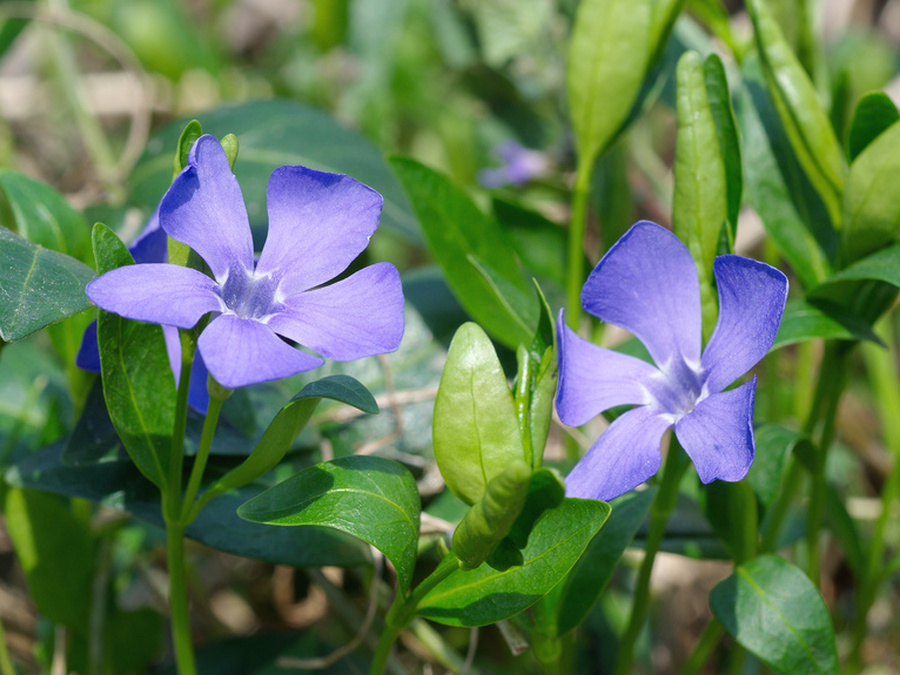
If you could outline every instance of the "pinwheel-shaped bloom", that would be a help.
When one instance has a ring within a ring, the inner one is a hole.
[[[190,268],[165,263],[135,264],[112,270],[87,285],[87,296],[100,307],[131,319],[191,329],[207,312],[214,316],[198,338],[198,349],[213,379],[230,389],[289,376],[321,366],[324,360],[292,347],[281,338],[292,340],[328,358],[344,361],[396,350],[403,335],[403,297],[398,271],[389,263],[376,263],[326,286],[362,252],[377,227],[383,201],[379,193],[347,176],[317,171],[301,166],[284,166],[273,171],[267,187],[268,235],[259,259],[255,261],[250,225],[240,189],[218,140],[206,134],[193,145],[187,165],[164,196],[159,207],[159,224],[169,236],[188,245],[204,259],[212,276]]]
[[[609,500],[634,488],[657,472],[661,463],[660,442],[665,431],[673,426],[676,437],[695,465],[704,484],[714,480],[736,481],[745,477],[756,453],[752,422],[756,378],[728,391],[724,389],[754,366],[771,348],[781,321],[788,289],[787,277],[773,267],[736,255],[718,256],[713,264],[719,299],[719,320],[702,354],[700,288],[695,264],[688,250],[673,234],[656,224],[644,221],[635,224],[608,252],[591,273],[582,290],[582,307],[602,320],[627,329],[644,344],[656,365],[585,342],[564,324],[562,311],[559,317],[560,378],[556,404],[560,420],[571,426],[580,426],[606,409],[626,405],[636,406],[616,418],[566,478],[566,492],[569,496]]]

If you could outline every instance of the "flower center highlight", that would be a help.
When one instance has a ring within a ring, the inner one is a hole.
[[[221,286],[221,296],[228,310],[243,319],[252,319],[259,320],[273,313],[279,305],[275,298],[278,282],[271,274],[259,276],[252,272],[248,274],[245,270],[231,271],[225,281]]]
[[[699,367],[695,368],[681,359],[666,364],[660,370],[659,376],[650,388],[649,394],[653,400],[652,404],[661,412],[672,416],[676,420],[691,412],[699,401],[706,397],[705,384],[706,377]]]

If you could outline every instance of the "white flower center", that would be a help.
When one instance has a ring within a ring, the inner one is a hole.
[[[276,312],[280,305],[276,297],[279,282],[270,274],[258,276],[254,272],[248,273],[243,270],[232,270],[220,287],[221,296],[228,310],[243,319],[249,319],[260,320]]]
[[[708,391],[706,385],[706,376],[699,364],[690,364],[681,359],[677,359],[667,363],[659,369],[659,375],[648,389],[652,405],[663,414],[671,416],[673,423],[685,415],[691,412],[697,404],[708,396]]]

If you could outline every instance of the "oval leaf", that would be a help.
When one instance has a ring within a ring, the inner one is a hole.
[[[319,525],[345,532],[365,541],[381,551],[396,567],[401,594],[409,590],[417,552],[419,520],[421,506],[415,481],[409,471],[397,462],[379,457],[351,456],[319,464],[305,470],[269,489],[242,505],[237,514],[247,521],[277,525]]]
[[[522,551],[523,565],[494,570],[488,562],[471,571],[457,570],[425,595],[417,610],[422,616],[444,624],[462,626],[480,626],[506,619],[526,609],[554,587],[566,575],[582,554],[585,548],[603,525],[610,512],[610,506],[604,502],[566,498],[559,507],[546,511],[535,524],[526,547]]]
[[[713,613],[731,635],[744,647],[782,673],[801,674],[808,673],[821,674],[839,672],[833,627],[824,601],[808,577],[797,567],[774,555],[764,555],[738,567],[735,573],[716,586],[710,593],[710,603]]]
[[[85,286],[94,276],[94,271],[76,259],[35,244],[0,226],[0,338],[8,342],[20,339],[38,330],[89,308],[91,304],[84,291]]]
[[[501,473],[511,461],[523,459],[522,443],[514,401],[501,366],[491,341],[477,324],[465,323],[457,332],[452,340],[434,406],[433,437],[435,459],[449,489],[466,504],[473,505],[481,499],[490,480]]]
[[[855,109],[848,136],[848,155],[851,162],[880,134],[900,119],[900,112],[890,98],[883,91],[869,92],[861,98]]]

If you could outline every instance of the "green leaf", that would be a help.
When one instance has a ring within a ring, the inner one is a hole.
[[[267,479],[232,491],[208,504],[186,531],[189,537],[215,549],[242,556],[295,567],[310,567],[333,566],[351,567],[371,564],[367,546],[358,540],[335,530],[322,527],[306,527],[297,529],[277,528],[245,521],[238,517],[236,512],[239,506],[273,484]],[[130,459],[109,461],[83,466],[73,466],[63,462],[64,443],[58,443],[31,454],[6,472],[6,479],[10,484],[88,500],[119,511],[125,511],[159,527],[163,527],[160,490],[144,478]],[[221,475],[226,459],[211,457],[206,471],[212,475]],[[294,461],[286,470],[305,468],[308,464]]]
[[[611,503],[611,514],[600,532],[594,536],[581,557],[569,573],[534,607],[535,619],[539,631],[553,637],[561,637],[582,623],[594,605],[610,578],[623,553],[631,543],[648,512],[656,492],[656,487],[638,492],[631,492]]]
[[[703,315],[704,337],[711,333],[717,313],[716,297],[713,293],[713,262],[716,256],[722,228],[728,218],[726,176],[716,128],[707,93],[703,62],[696,52],[688,51],[680,58],[677,68],[677,120],[678,124],[675,166],[675,189],[673,207],[673,232],[688,246],[700,274]]]
[[[470,315],[506,345],[514,349],[519,343],[531,341],[537,308],[530,289],[522,277],[510,242],[497,223],[480,211],[468,195],[446,177],[411,159],[396,157],[390,159],[390,165],[409,195],[424,232],[430,250],[442,268],[447,281],[460,303]]]
[[[741,481],[736,482],[714,481],[702,488],[703,505],[706,516],[716,533],[727,549],[732,560],[739,563],[750,559],[756,552],[758,525],[757,503],[750,481]]]
[[[849,566],[856,579],[862,579],[866,572],[866,556],[863,552],[862,542],[856,520],[848,512],[845,498],[841,496],[831,483],[827,483],[825,487],[825,514],[829,528],[839,543]]]
[[[710,605],[715,616],[738,643],[780,672],[800,675],[805,673],[820,674],[839,672],[833,627],[825,604],[812,582],[800,569],[775,555],[764,555],[738,567],[735,573],[716,586],[710,593]]]
[[[93,270],[73,258],[35,244],[0,226],[0,338],[7,342],[20,339],[38,330],[89,308],[91,304],[84,292],[85,285],[95,276]]]
[[[847,144],[849,160],[853,162],[865,148],[881,134],[900,119],[900,112],[890,98],[884,92],[876,91],[864,95],[859,101],[855,109],[848,136]]]
[[[842,234],[841,260],[845,264],[852,262],[873,251],[896,240],[900,230],[900,151],[900,123],[895,123],[876,138],[861,152],[851,165],[844,201],[844,230]]]
[[[466,504],[473,505],[481,499],[490,480],[502,472],[511,461],[524,459],[521,436],[514,402],[502,368],[489,338],[477,324],[467,323],[459,328],[451,343],[434,406],[433,427],[434,455],[448,488]]]
[[[741,160],[741,148],[731,101],[731,95],[723,63],[716,54],[711,54],[705,60],[703,65],[708,104],[714,122],[726,180],[726,192],[727,216],[730,227],[730,241],[734,242],[743,189],[743,174]]]
[[[393,564],[397,572],[400,592],[404,593],[410,588],[417,552],[420,506],[419,496],[413,476],[399,463],[384,458],[357,455],[319,464],[303,471],[271,488],[247,502],[238,509],[238,515],[246,520],[273,525],[316,525],[330,527],[362,539],[382,552]]]
[[[5,200],[12,221],[2,223],[35,244],[73,257],[85,263],[91,263],[91,245],[89,228],[80,213],[72,208],[58,191],[45,184],[18,173],[5,169],[0,169],[0,190]]]
[[[567,73],[567,89],[570,115],[581,167],[589,171],[599,154],[606,148],[626,121],[641,90],[651,57],[652,23],[651,8],[654,3],[649,0],[582,0],[579,5],[569,46]]]
[[[167,484],[171,439],[174,427],[176,390],[161,326],[132,321],[101,310],[98,319],[98,337],[104,394],[110,418],[131,458],[146,477],[161,488]],[[134,262],[126,247],[108,227],[98,223],[93,230],[94,251],[99,271],[104,272]]]
[[[561,289],[565,283],[564,274],[566,259],[567,242],[565,229],[536,211],[530,209],[523,205],[494,196],[492,202],[493,215],[504,231],[508,233],[512,244],[527,270],[544,279],[552,281]]]
[[[234,133],[240,142],[240,158],[234,168],[242,189],[251,225],[260,226],[267,222],[265,203],[266,186],[272,170],[283,165],[303,165],[319,170],[347,174],[378,191],[385,199],[381,220],[382,226],[414,242],[421,242],[421,236],[405,195],[386,165],[381,151],[360,135],[343,126],[325,113],[293,100],[256,101],[218,108],[195,116],[205,132],[220,138]],[[149,140],[147,152],[132,173],[130,201],[150,214],[170,184],[172,176],[172,149],[178,147],[179,138],[190,117],[169,123]]]
[[[788,301],[781,324],[773,345],[773,350],[795,343],[817,338],[845,340],[867,340],[879,343],[879,339],[870,326],[858,318],[850,315],[833,305],[812,304],[802,299],[793,299]]]
[[[227,491],[250,483],[264,475],[278,464],[288,451],[296,438],[308,422],[322,398],[343,402],[369,414],[378,414],[378,406],[371,394],[359,381],[347,375],[332,375],[308,384],[281,409],[266,429],[261,439],[247,459],[212,484],[203,494],[193,510],[197,512],[210,500]]]
[[[92,571],[94,567],[93,550],[89,525],[74,514],[68,500],[41,491],[10,488],[6,492],[4,506],[5,523],[27,581],[29,593],[42,614],[54,622],[80,631],[87,624],[90,613]]]
[[[900,244],[896,244],[871,254],[852,264],[829,278],[810,293],[814,296],[823,295],[834,285],[842,282],[864,280],[874,280],[883,281],[894,286],[900,287]]]
[[[174,162],[173,180],[187,165],[189,158],[189,154],[194,144],[203,134],[202,126],[198,120],[190,120],[184,127],[179,137]]]
[[[568,498],[559,507],[546,511],[537,522],[522,553],[523,565],[497,570],[486,563],[471,571],[459,570],[454,572],[425,595],[417,610],[419,614],[440,623],[459,626],[480,626],[506,619],[526,609],[554,587],[574,565],[590,541],[603,525],[610,513],[610,506],[604,502]]]
[[[746,187],[748,200],[759,214],[768,235],[776,244],[805,288],[811,288],[826,278],[832,272],[827,252],[832,244],[836,247],[837,237],[825,218],[816,218],[807,205],[799,179],[801,171],[789,149],[789,143],[779,125],[770,101],[759,79],[758,60],[748,58],[743,68],[744,86],[738,94]]]
[[[774,501],[781,485],[785,463],[792,452],[802,453],[812,451],[813,447],[809,438],[801,432],[778,424],[763,424],[755,430],[756,455],[747,477],[760,503],[766,508]],[[805,446],[805,450],[798,449],[798,446]]]
[[[844,168],[843,155],[827,114],[818,100],[814,86],[800,62],[791,50],[765,0],[751,0],[746,4],[754,27],[754,33],[771,95],[797,159],[825,204],[834,225],[839,229],[841,221],[840,201],[844,186]]]

